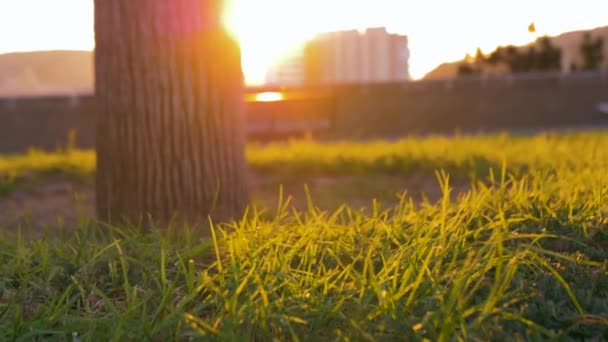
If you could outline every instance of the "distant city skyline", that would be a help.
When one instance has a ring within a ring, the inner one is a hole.
[[[408,36],[388,33],[385,27],[368,28],[362,32],[355,30],[349,30],[320,33],[291,55],[270,68],[266,78],[266,84],[279,86],[290,85],[303,85],[389,82],[406,81],[410,80],[409,67],[409,57]]]
[[[270,66],[288,51],[319,32],[386,26],[391,33],[406,34],[409,38],[409,47],[411,52],[410,71],[414,79],[419,78],[442,63],[461,59],[467,53],[473,53],[478,46],[488,53],[498,45],[513,44],[525,44],[535,38],[527,30],[529,22],[535,22],[538,34],[556,35],[568,31],[586,29],[607,25],[608,2],[593,0],[581,0],[575,3],[565,0],[514,0],[507,3],[503,1],[462,0],[458,2],[443,0],[298,0],[230,0],[232,10],[227,19],[228,26],[239,36],[243,50],[243,66],[248,83],[255,84],[263,80]],[[93,23],[93,0],[3,0],[0,4],[0,33],[4,37],[0,42],[0,52],[69,49],[91,50],[94,46]]]

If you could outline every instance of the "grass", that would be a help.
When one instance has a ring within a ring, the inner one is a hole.
[[[53,177],[58,177],[67,178],[73,180],[84,181],[90,179],[95,169],[95,155],[93,151],[72,150],[52,152],[48,152],[32,149],[27,154],[19,155],[8,155],[4,156],[0,155],[0,197],[5,196],[9,194],[20,187],[36,185],[38,181]]]
[[[593,133],[515,138],[506,136],[412,139],[391,143],[344,143],[325,145],[309,142],[248,148],[248,159],[254,171],[280,173],[287,178],[303,174],[357,174],[373,176],[377,173],[413,175],[423,173],[435,174],[443,194],[437,202],[416,201],[404,194],[396,205],[385,209],[370,199],[369,210],[355,210],[345,205],[333,212],[317,209],[311,199],[308,210],[293,211],[285,198],[278,196],[275,208],[251,209],[241,221],[214,227],[212,241],[201,241],[195,231],[174,226],[142,234],[136,227],[114,227],[83,219],[77,227],[50,232],[40,239],[26,240],[20,232],[0,236],[0,340],[188,340],[440,340],[608,340],[608,149],[608,134]],[[82,175],[94,171],[92,153],[75,151],[61,154],[18,156],[0,159],[0,172],[33,179],[52,171]],[[472,188],[456,196],[451,195],[453,181],[467,178]]]
[[[506,134],[485,136],[448,138],[440,136],[425,138],[407,138],[394,142],[376,141],[356,143],[352,142],[321,143],[313,141],[296,141],[259,146],[250,144],[247,149],[247,159],[251,169],[256,172],[276,175],[285,181],[304,175],[352,174],[367,175],[371,173],[384,173],[408,176],[419,174],[431,174],[437,170],[446,170],[454,179],[474,181],[487,178],[492,170],[497,173],[506,160],[510,173],[521,175],[532,169],[554,170],[564,166],[580,168],[606,168],[608,163],[608,150],[602,147],[608,145],[608,133],[578,133],[573,134],[542,134],[530,137],[514,137]],[[95,168],[94,151],[68,150],[51,153],[34,150],[22,155],[0,156],[0,187],[5,194],[20,184],[26,184],[48,176],[60,176],[81,180],[91,176]]]

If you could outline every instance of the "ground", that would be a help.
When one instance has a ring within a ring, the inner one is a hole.
[[[437,201],[442,195],[437,179],[434,175],[399,176],[395,175],[378,175],[374,177],[363,175],[314,175],[294,177],[282,177],[275,175],[265,175],[259,172],[249,172],[253,203],[260,208],[272,208],[276,206],[278,195],[282,185],[285,198],[290,197],[294,208],[300,211],[307,208],[307,187],[314,204],[322,209],[332,211],[344,204],[354,208],[372,207],[372,200],[376,199],[384,206],[389,207],[395,205],[399,200],[399,195],[406,193],[419,201],[425,198],[431,201]],[[26,227],[38,230],[60,226],[74,226],[79,220],[94,217],[95,211],[95,201],[94,186],[90,180],[77,180],[64,177],[50,177],[38,180],[33,184],[21,186],[0,198],[0,226],[13,231],[18,227]],[[454,195],[464,191],[469,187],[465,182],[455,185]]]

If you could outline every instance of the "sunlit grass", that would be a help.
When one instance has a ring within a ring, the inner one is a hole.
[[[449,138],[440,136],[427,138],[408,138],[393,142],[380,141],[323,143],[311,141],[296,141],[263,145],[252,144],[247,147],[247,161],[254,171],[291,176],[302,174],[367,174],[371,172],[380,172],[407,176],[418,173],[429,174],[441,169],[449,172],[453,178],[472,180],[487,178],[490,170],[499,171],[503,163],[507,163],[511,173],[520,174],[530,171],[541,171],[552,172],[564,166],[580,169],[608,169],[608,133],[580,133],[576,134],[545,134],[529,137],[513,137],[505,134],[477,137],[465,137]],[[26,180],[48,175],[78,177],[91,175],[95,167],[94,151],[72,150],[50,153],[33,150],[26,155],[0,156],[0,183],[2,188],[21,179]]]
[[[278,195],[276,208],[251,209],[241,222],[214,227],[214,239],[201,241],[195,231],[174,227],[174,231],[140,232],[132,228],[100,225],[93,221],[34,240],[25,240],[17,233],[0,235],[0,340],[68,340],[75,336],[84,341],[111,340],[182,340],[190,338],[205,340],[439,340],[608,340],[608,175],[607,136],[601,133],[576,135],[515,138],[504,136],[446,139],[437,137],[424,140],[410,139],[394,143],[349,143],[325,145],[309,142],[248,148],[248,161],[255,170],[293,174],[308,172],[374,174],[378,171],[403,174],[428,173],[436,176],[444,195],[436,202],[417,202],[405,195],[395,207],[383,208],[370,200],[370,210],[361,211],[346,207],[333,212],[318,210],[311,201],[308,211],[292,212],[286,199]],[[86,152],[48,156],[16,156],[0,160],[4,173],[39,174],[69,165],[82,174],[93,172],[94,159]],[[460,176],[473,182],[470,190],[455,197],[450,195],[452,181]]]
[[[68,177],[72,179],[85,180],[90,178],[95,168],[95,154],[91,151],[74,150],[55,152],[50,153],[33,149],[26,154],[20,155],[0,156],[0,196],[5,195],[14,189],[17,185],[34,181],[47,177]]]

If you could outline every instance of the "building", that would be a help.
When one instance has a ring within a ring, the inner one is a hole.
[[[303,48],[270,70],[267,76],[267,83],[274,85],[367,83],[406,81],[410,79],[409,70],[409,52],[407,36],[388,33],[385,28],[371,28],[361,33],[356,30],[323,33],[316,36],[305,44]]]
[[[266,72],[265,83],[268,85],[290,86],[297,85],[301,85],[305,77],[305,71],[303,55],[303,50],[292,51],[292,53],[285,57]]]

